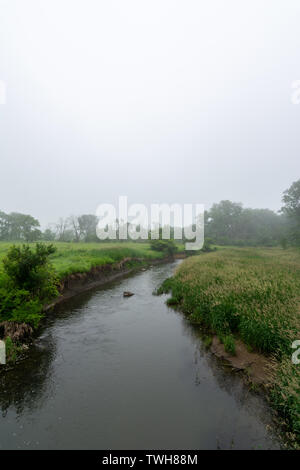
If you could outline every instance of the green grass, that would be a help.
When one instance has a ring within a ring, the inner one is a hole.
[[[171,290],[173,299],[177,299],[180,307],[194,322],[206,325],[220,337],[224,338],[224,345],[229,352],[235,353],[234,336],[241,338],[248,347],[269,356],[274,378],[271,396],[274,405],[279,409],[289,425],[295,439],[299,442],[300,436],[300,365],[294,365],[291,360],[292,352],[291,343],[300,337],[300,249],[260,248],[231,248],[227,247],[216,252],[189,258],[182,263],[177,270],[173,279],[167,280],[161,291]]]
[[[150,249],[150,243],[125,242],[95,243],[74,243],[52,242],[58,250],[50,258],[60,278],[63,278],[68,275],[74,273],[80,273],[89,271],[93,267],[118,262],[127,257],[140,258],[147,260],[163,258],[165,254]],[[0,242],[0,277],[2,268],[1,261],[5,256],[9,248],[14,243]],[[183,251],[183,245],[178,245],[179,250]]]

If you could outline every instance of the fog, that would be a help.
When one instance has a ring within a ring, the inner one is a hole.
[[[95,212],[99,203],[115,203],[120,195],[127,195],[130,203],[203,203],[207,208],[223,199],[242,202],[245,206],[278,210],[281,206],[281,195],[299,176],[299,140],[300,106],[291,103],[292,82],[300,78],[299,52],[300,48],[300,5],[299,1],[177,0],[96,0],[0,0],[0,79],[6,86],[6,100],[0,107],[0,151],[1,165],[0,210],[30,213],[44,224],[56,221],[59,216]]]

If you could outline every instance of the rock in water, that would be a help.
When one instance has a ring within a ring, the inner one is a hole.
[[[128,291],[124,291],[123,293],[123,297],[130,297],[134,295],[134,293]]]

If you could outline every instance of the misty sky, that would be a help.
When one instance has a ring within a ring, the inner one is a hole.
[[[29,213],[37,217],[43,224],[56,221],[59,216],[94,212],[101,202],[115,203],[118,195],[127,195],[130,203],[204,203],[207,208],[223,199],[243,202],[245,206],[280,209],[282,191],[300,177],[300,106],[291,104],[292,82],[300,78],[300,0],[94,0],[0,0],[0,80],[5,82],[7,91],[6,104],[0,105],[0,159],[1,163],[0,210]]]

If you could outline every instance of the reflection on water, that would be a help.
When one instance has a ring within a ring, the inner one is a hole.
[[[123,449],[150,448],[155,449],[278,448],[278,442],[267,430],[271,417],[263,399],[249,392],[238,376],[228,372],[203,346],[199,330],[187,322],[183,315],[168,308],[165,304],[165,297],[152,296],[152,292],[166,277],[170,276],[175,266],[169,264],[156,267],[100,289],[79,296],[58,307],[50,314],[35,344],[29,351],[26,359],[13,370],[0,377],[0,406],[3,414],[0,423],[0,448],[98,448]],[[132,290],[136,294],[127,300],[122,297],[123,290]]]

